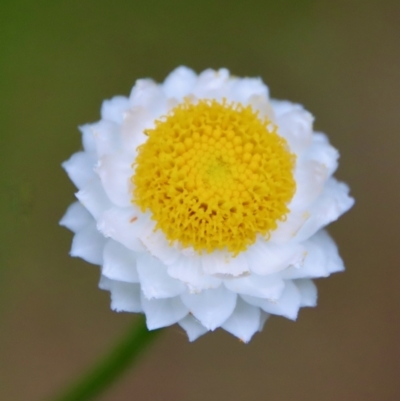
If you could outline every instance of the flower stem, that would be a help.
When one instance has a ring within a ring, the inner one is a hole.
[[[162,330],[147,331],[144,317],[140,317],[138,322],[136,319],[132,327],[128,332],[103,360],[101,360],[80,379],[62,394],[52,399],[52,401],[86,401],[91,400],[113,383],[126,369],[136,361],[138,356],[145,348]]]

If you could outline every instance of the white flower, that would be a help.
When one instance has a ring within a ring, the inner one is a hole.
[[[313,132],[313,117],[301,105],[269,99],[268,89],[259,78],[236,78],[225,69],[204,71],[198,76],[189,68],[179,67],[160,85],[149,79],[137,80],[129,97],[118,96],[102,103],[100,122],[81,126],[83,150],[76,153],[62,165],[78,189],[77,201],[70,206],[60,223],[74,232],[71,255],[101,266],[100,288],[110,291],[112,310],[144,313],[150,330],[177,323],[185,329],[191,341],[208,331],[221,327],[247,343],[272,313],[295,320],[301,306],[316,306],[317,290],[311,279],[326,276],[345,269],[335,244],[323,228],[354,205],[347,186],[332,177],[337,167],[338,152],[331,146],[325,134]]]

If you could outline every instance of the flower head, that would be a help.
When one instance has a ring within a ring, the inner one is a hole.
[[[335,244],[323,228],[354,205],[347,186],[332,177],[337,167],[338,152],[330,145],[325,134],[312,132],[313,117],[298,104],[270,99],[268,89],[260,79],[232,77],[227,70],[206,70],[197,76],[190,68],[178,67],[161,85],[147,79],[137,81],[129,97],[118,96],[103,103],[99,122],[80,127],[84,150],[73,155],[63,166],[78,189],[78,201],[70,206],[60,223],[74,232],[71,255],[101,266],[100,288],[110,291],[112,310],[145,313],[149,330],[179,323],[192,341],[207,331],[221,327],[246,342],[261,329],[270,313],[296,319],[300,306],[316,306],[317,292],[311,278],[323,277],[344,269]]]

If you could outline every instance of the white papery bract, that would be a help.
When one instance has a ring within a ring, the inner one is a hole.
[[[347,186],[333,178],[339,154],[324,134],[313,132],[313,116],[298,104],[270,99],[267,86],[258,78],[238,78],[230,75],[226,68],[218,71],[207,70],[198,75],[187,67],[178,67],[160,85],[149,79],[138,80],[133,88],[129,97],[118,96],[104,102],[101,109],[101,118],[98,122],[81,126],[83,150],[72,155],[62,166],[78,189],[76,196],[78,200],[70,206],[60,223],[74,233],[71,255],[101,266],[100,288],[111,292],[111,308],[116,311],[139,312],[146,314],[147,327],[151,330],[178,323],[186,332],[191,342],[207,331],[221,327],[246,343],[260,330],[271,313],[295,320],[301,307],[316,306],[317,291],[312,279],[326,276],[345,269],[335,244],[324,228],[354,205]],[[250,106],[260,119],[267,119],[284,142],[295,161],[292,173],[295,183],[295,191],[287,205],[288,211],[266,235],[259,233],[251,243],[235,254],[224,247],[202,252],[168,237],[162,229],[156,229],[156,221],[151,210],[140,207],[134,200],[135,185],[133,178],[140,147],[149,140],[148,130],[154,129],[175,107],[186,102],[202,101],[233,102],[244,107]]]

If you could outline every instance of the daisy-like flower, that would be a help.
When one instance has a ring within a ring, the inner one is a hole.
[[[337,168],[338,154],[324,134],[313,132],[313,116],[300,105],[270,99],[267,86],[258,78],[236,78],[225,69],[204,71],[199,75],[186,67],[178,67],[160,85],[149,79],[137,80],[129,97],[118,96],[104,102],[101,109],[101,121],[80,127],[84,150],[74,154],[62,165],[78,189],[77,201],[70,206],[60,223],[74,232],[71,255],[101,266],[100,288],[111,292],[111,308],[116,311],[144,313],[150,330],[178,323],[187,333],[191,341],[208,331],[221,327],[247,343],[272,314],[295,320],[301,306],[316,306],[317,290],[312,280],[345,269],[335,243],[323,228],[353,206],[348,187],[331,176]]]

